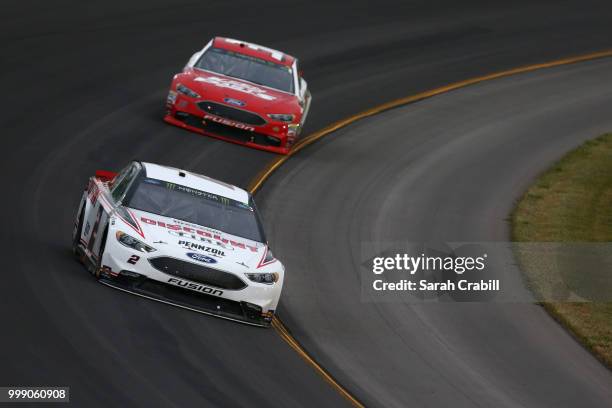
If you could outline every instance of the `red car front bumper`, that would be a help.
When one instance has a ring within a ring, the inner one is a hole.
[[[288,124],[276,123],[267,123],[262,126],[248,125],[204,112],[192,101],[181,100],[180,96],[173,105],[167,105],[167,113],[164,118],[166,122],[189,130],[204,135],[266,151],[282,154],[288,154],[298,135],[288,135]]]

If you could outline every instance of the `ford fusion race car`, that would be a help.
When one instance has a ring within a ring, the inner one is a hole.
[[[199,133],[269,151],[286,154],[297,140],[306,119],[311,101],[311,95],[298,67],[298,60],[284,53],[254,44],[227,38],[216,37],[192,56],[182,72],[174,76],[167,98],[165,121]]]
[[[250,194],[240,188],[200,175],[177,169],[148,163],[132,162],[118,174],[100,170],[90,180],[81,200],[73,231],[73,251],[101,283],[125,291],[200,312],[255,325],[268,326],[278,305],[284,278],[284,267],[272,254],[268,247],[256,207]]]

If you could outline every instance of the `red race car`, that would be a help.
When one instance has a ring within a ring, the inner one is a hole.
[[[260,149],[278,153],[287,154],[299,136],[309,110],[311,98],[306,82],[301,75],[296,58],[272,49],[233,39],[217,37],[192,56],[182,72],[174,76],[166,103],[167,111],[164,121],[203,134]]]

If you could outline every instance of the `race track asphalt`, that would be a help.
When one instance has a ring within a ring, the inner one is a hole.
[[[162,123],[164,97],[172,75],[181,69],[188,57],[214,35],[225,35],[268,45],[299,56],[315,99],[306,131],[316,130],[333,121],[391,99],[480,74],[610,47],[612,10],[608,2],[462,2],[442,1],[414,2],[300,2],[205,2],[148,0],[91,2],[34,0],[28,2],[6,1],[0,17],[2,50],[0,76],[3,93],[1,122],[3,151],[1,212],[3,216],[2,255],[4,265],[0,290],[2,331],[0,385],[69,385],[74,406],[341,406],[347,403],[271,330],[256,329],[188,312],[121,293],[95,283],[70,256],[69,247],[73,217],[85,180],[97,169],[117,170],[134,158],[182,167],[245,186],[273,155],[195,135]],[[293,316],[296,306],[288,296],[279,313],[306,345],[311,344],[299,316]],[[404,397],[371,394],[370,387],[348,379],[347,388],[368,402]],[[408,401],[422,401],[438,393],[434,385],[422,389]],[[289,242],[272,242],[273,247],[285,248]],[[315,307],[306,302],[299,313]],[[287,294],[296,293],[288,283]]]
[[[612,58],[535,72],[483,83],[370,117],[328,136],[292,158],[269,179],[258,195],[276,255],[284,261],[289,272],[281,308],[287,324],[306,349],[334,375],[368,406],[503,407],[612,407],[612,374],[567,333],[538,305],[521,301],[459,302],[443,297],[440,302],[420,301],[389,302],[381,293],[362,295],[362,280],[370,284],[361,267],[368,256],[368,243],[412,243],[507,242],[510,236],[508,218],[515,202],[536,176],[575,145],[612,129]],[[501,286],[514,283],[502,278]]]

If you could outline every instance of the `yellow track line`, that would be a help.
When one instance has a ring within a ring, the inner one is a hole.
[[[326,136],[361,119],[398,107],[409,104],[482,82],[518,74],[565,65],[608,57],[612,57],[612,49],[538,64],[525,66],[469,79],[457,82],[382,104],[334,123],[301,139],[287,155],[278,156],[267,165],[250,183],[248,190],[253,194],[259,189],[272,173],[290,158],[305,147]],[[285,327],[279,318],[275,316],[272,322],[272,326],[281,337],[285,341],[333,387],[354,406],[360,408],[366,408],[344,388],[320,365],[307,353]]]
[[[288,331],[281,321],[275,316],[272,322],[272,326],[281,337],[285,341],[309,364],[314,367],[318,374],[319,374],[334,388],[355,407],[362,408],[366,407],[353,396],[344,388],[324,369],[308,354]]]

